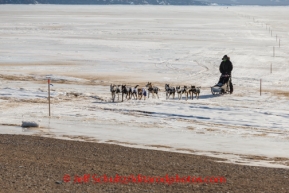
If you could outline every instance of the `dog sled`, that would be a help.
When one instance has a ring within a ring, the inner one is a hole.
[[[231,76],[229,75],[221,75],[221,77],[219,83],[212,87],[211,86],[211,91],[213,95],[220,94],[226,94],[230,93],[231,94],[230,86],[231,82]]]

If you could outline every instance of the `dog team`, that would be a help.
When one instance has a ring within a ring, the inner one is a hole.
[[[124,97],[128,100],[133,98],[137,100],[141,100],[142,98],[146,99],[147,95],[149,99],[149,95],[152,94],[153,98],[155,95],[159,98],[158,94],[160,90],[159,88],[155,86],[150,82],[148,82],[145,88],[139,88],[139,84],[134,87],[132,87],[124,85],[117,85],[111,84],[110,87],[110,91],[112,96],[112,100],[114,103],[116,95],[118,95],[118,99],[119,101],[119,96],[121,93],[122,101],[123,103]],[[181,86],[174,87],[170,87],[169,84],[165,84],[166,99],[170,99],[171,94],[174,100],[176,92],[178,95],[178,99],[181,100],[183,93],[186,97],[186,101],[190,95],[191,100],[193,97],[194,93],[197,99],[199,98],[200,90],[201,87],[189,86],[185,86],[181,87]]]

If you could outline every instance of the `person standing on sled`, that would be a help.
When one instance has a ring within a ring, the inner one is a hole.
[[[224,55],[222,59],[222,61],[219,68],[221,74],[222,74],[221,76],[218,84],[224,84],[227,80],[228,82],[228,77],[224,76],[226,75],[230,75],[228,76],[231,77],[230,86],[230,94],[234,93],[233,92],[233,87],[231,73],[233,69],[233,65],[231,61],[230,62],[230,58],[226,55]]]

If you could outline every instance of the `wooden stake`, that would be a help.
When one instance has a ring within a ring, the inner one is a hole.
[[[49,109],[49,118],[51,115],[50,102],[50,84],[51,80],[49,78],[48,81],[48,95]]]

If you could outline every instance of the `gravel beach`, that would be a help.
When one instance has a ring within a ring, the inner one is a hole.
[[[0,166],[1,170],[0,177],[0,192],[101,192],[213,192],[277,192],[281,193],[289,192],[289,170],[272,168],[246,166],[218,162],[223,160],[209,157],[152,150],[123,147],[116,145],[97,143],[64,140],[33,136],[13,135],[0,135]],[[114,177],[117,173],[120,176],[138,175],[147,176],[164,176],[167,174],[170,176],[192,176],[204,178],[208,176],[221,176],[226,179],[226,183],[173,183],[169,185],[165,183],[135,183],[131,182],[126,184],[120,183],[95,183],[92,177],[94,174],[101,176],[105,175]],[[75,176],[83,177],[85,175],[90,177],[80,183],[74,181]],[[70,181],[66,178],[70,176]]]

